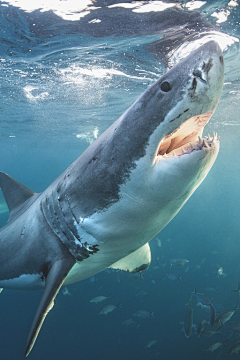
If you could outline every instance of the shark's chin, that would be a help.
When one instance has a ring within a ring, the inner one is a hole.
[[[193,116],[182,123],[182,125],[166,136],[161,140],[159,148],[157,154],[156,163],[164,159],[171,157],[176,156],[180,157],[193,152],[204,150],[213,151],[214,149],[219,147],[219,139],[215,133],[214,133],[212,137],[208,134],[208,136],[202,139],[202,135],[204,127],[207,124],[213,113],[212,111],[199,115]]]

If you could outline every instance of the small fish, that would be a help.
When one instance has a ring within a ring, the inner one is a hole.
[[[194,271],[195,270],[200,270],[201,268],[201,266],[197,264],[192,267]]]
[[[111,298],[108,296],[98,296],[93,298],[88,302],[92,303],[96,303],[95,304],[105,301],[104,300]]]
[[[220,342],[217,342],[207,348],[206,351],[208,351],[212,352],[216,350],[224,344]]]
[[[217,276],[220,277],[225,277],[226,275],[226,273],[224,273],[223,268],[224,267],[220,267],[217,272]]]
[[[226,322],[230,320],[233,315],[234,315],[235,311],[239,310],[238,307],[238,303],[237,303],[234,309],[234,310],[226,312],[222,314],[217,318],[215,323],[218,324],[224,325]]]
[[[99,315],[104,315],[102,314],[107,315],[109,313],[110,313],[118,307],[119,308],[121,308],[121,303],[117,305],[113,305],[111,304],[106,306],[102,309],[101,310],[98,314]]]
[[[182,275],[178,276],[173,272],[169,272],[166,274],[168,279],[171,280],[176,280],[181,281]]]
[[[211,303],[209,299],[204,295],[200,293],[198,293],[196,292],[196,288],[194,288],[194,292],[191,293],[194,295],[195,295],[197,302],[200,306],[204,308],[205,307],[209,307]]]
[[[209,338],[213,336],[214,335],[218,334],[222,335],[221,334],[219,330],[213,331],[215,330],[202,330],[200,334],[201,338],[202,336],[208,338]]]
[[[153,318],[154,318],[153,313],[154,315],[154,311],[151,312],[151,313],[147,311],[143,310],[139,310],[137,311],[132,315],[139,318],[147,318],[151,316]]]
[[[197,327],[197,336],[200,337],[202,332],[204,329],[204,325],[208,324],[208,321],[204,319],[199,323],[199,325]]]
[[[122,324],[126,326],[126,327],[133,326],[137,326],[137,323],[131,318],[129,319],[128,319],[122,322]]]
[[[240,341],[238,342],[234,345],[232,347],[229,351],[228,354],[230,354],[237,353],[237,355],[239,350],[240,350]]]
[[[0,288],[0,293],[2,293],[3,289],[4,288]]]
[[[191,302],[188,306],[188,308],[185,314],[183,328],[184,333],[185,337],[189,338],[192,333],[193,319],[193,310],[191,304]]]
[[[239,332],[240,330],[240,322],[234,322],[230,323],[226,323],[224,324],[224,328],[225,328],[230,331],[237,332]]]
[[[185,259],[171,259],[170,261],[170,265],[173,266],[183,266],[188,263],[189,263],[189,260]]]
[[[209,254],[212,255],[217,255],[218,253],[218,251],[212,250],[214,251],[210,251]]]
[[[64,295],[67,296],[65,295],[72,296],[72,295],[69,291],[67,287],[65,286],[62,291],[63,295]]]
[[[150,348],[159,341],[157,340],[153,340],[149,341],[145,347],[146,348]]]
[[[95,275],[91,276],[89,280],[90,280],[91,283],[93,283],[97,281],[96,277],[94,276]]]
[[[159,248],[163,245],[162,244],[161,240],[157,238],[157,244]]]

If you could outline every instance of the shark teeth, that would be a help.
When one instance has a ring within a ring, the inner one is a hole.
[[[190,118],[185,120],[179,127],[175,129],[170,133],[163,137],[159,145],[157,152],[157,158],[159,161],[162,157],[167,158],[179,156],[178,157],[184,156],[198,150],[211,151],[220,140],[215,132],[212,137],[208,134],[206,137],[202,138],[202,134],[204,127],[210,119],[212,112],[208,112],[203,114],[194,116]]]
[[[208,136],[203,139],[202,134],[204,127],[210,119],[212,113],[210,111],[200,115],[196,115],[187,119],[177,128],[173,129],[173,131],[162,138],[157,151],[157,158],[159,159],[162,157],[181,156],[195,151],[204,149],[209,150],[214,146],[215,142],[219,141],[217,134],[214,133],[212,138],[208,133]]]
[[[205,147],[209,148],[208,142],[204,139],[203,140],[203,147]]]
[[[158,158],[167,158],[174,157],[178,156],[179,157],[183,155],[189,154],[192,152],[204,149],[209,150],[213,149],[215,146],[219,141],[219,137],[216,136],[218,135],[214,133],[212,138],[209,134],[204,138],[198,136],[198,139],[196,141],[192,141],[176,149],[173,149],[171,152],[163,154],[164,155],[158,154]]]

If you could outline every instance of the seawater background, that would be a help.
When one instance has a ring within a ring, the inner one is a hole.
[[[95,359],[227,359],[229,348],[239,339],[234,335],[219,349],[212,353],[206,352],[207,347],[217,341],[224,342],[230,334],[222,328],[222,335],[216,335],[209,339],[192,336],[187,340],[181,330],[187,303],[194,288],[209,297],[219,313],[235,308],[239,294],[230,290],[237,288],[240,279],[239,250],[239,174],[239,109],[240,84],[239,79],[239,31],[240,9],[237,1],[178,2],[133,2],[121,1],[126,5],[111,7],[117,1],[82,1],[78,5],[69,1],[43,4],[35,2],[31,6],[23,1],[0,2],[0,139],[1,149],[0,168],[36,192],[44,190],[88,145],[127,109],[147,87],[185,54],[184,45],[198,46],[198,37],[204,42],[203,34],[215,39],[217,30],[224,51],[226,74],[222,98],[214,115],[204,133],[217,131],[221,138],[221,149],[217,160],[208,176],[176,217],[158,236],[162,244],[160,248],[156,240],[151,240],[152,264],[149,269],[143,272],[143,280],[123,272],[105,271],[94,277],[68,287],[72,296],[63,295],[62,290],[57,297],[57,303],[47,317],[30,357],[34,360],[56,358],[60,360]],[[41,291],[15,291],[5,290],[0,294],[1,314],[0,328],[1,360],[24,359],[24,348],[28,332],[41,295]],[[189,264],[173,270],[179,275],[183,275],[181,282],[168,280],[166,275],[170,268],[170,261],[174,258],[189,258]],[[121,323],[141,308],[154,313],[154,318],[141,319],[133,318],[139,326],[127,327]],[[208,318],[208,312],[196,306],[196,302],[193,297],[194,323],[198,324],[203,318]],[[107,304],[117,304],[121,302],[123,306],[106,316],[98,316],[98,312]],[[110,299],[99,305],[88,303],[92,297],[102,295],[110,295]],[[152,339],[160,340],[149,349],[144,347]],[[7,221],[7,214],[0,214],[1,226]],[[217,270],[223,266],[224,276],[218,276]],[[142,297],[136,296],[142,289],[148,293]],[[235,313],[233,320],[240,321],[240,313]],[[200,7],[192,12],[190,5]],[[234,359],[239,355],[230,355]]]

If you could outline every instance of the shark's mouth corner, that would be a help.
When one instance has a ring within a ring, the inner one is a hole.
[[[161,160],[162,158],[166,158],[174,156],[180,156],[204,149],[212,150],[219,141],[216,134],[213,134],[213,137],[208,136],[202,139],[202,135],[204,127],[207,124],[213,113],[214,112],[209,111],[209,112],[189,118],[184,122],[176,129],[171,133],[163,138],[158,149],[157,156],[157,161]]]

